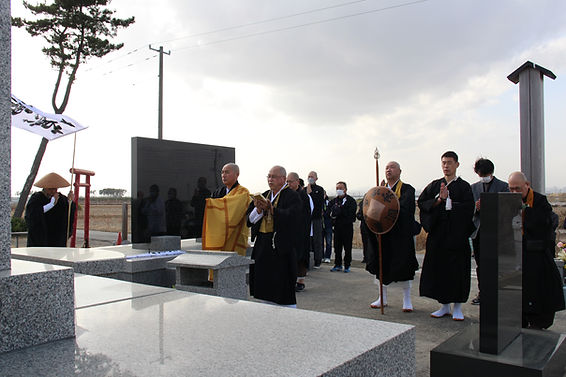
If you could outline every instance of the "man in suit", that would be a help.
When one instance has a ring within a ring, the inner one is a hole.
[[[471,237],[474,251],[474,258],[476,262],[476,272],[479,289],[480,272],[480,197],[481,193],[486,192],[496,193],[499,192],[509,192],[509,187],[507,183],[498,179],[493,175],[494,171],[494,164],[488,159],[480,158],[475,162],[474,169],[475,173],[479,176],[480,180],[477,182],[471,185],[475,206],[473,220],[476,229]],[[480,294],[478,290],[478,294],[472,301],[473,305],[480,305]]]

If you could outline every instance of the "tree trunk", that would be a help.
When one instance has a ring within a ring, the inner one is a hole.
[[[43,156],[45,152],[48,141],[46,138],[42,138],[41,142],[31,169],[19,198],[19,200],[13,216],[14,217],[21,218],[31,189],[37,175]]]

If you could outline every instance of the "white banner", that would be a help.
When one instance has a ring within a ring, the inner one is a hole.
[[[13,127],[20,128],[39,135],[49,140],[51,140],[74,133],[87,128],[66,115],[45,113],[35,107],[26,104],[13,95],[11,95],[11,123]]]

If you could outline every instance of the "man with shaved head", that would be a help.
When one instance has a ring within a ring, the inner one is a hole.
[[[285,306],[296,307],[295,291],[297,272],[297,261],[294,247],[297,241],[296,223],[298,215],[301,209],[301,200],[297,192],[289,188],[286,182],[286,170],[281,166],[276,165],[270,169],[267,178],[269,189],[259,196],[254,198],[248,209],[248,226],[252,227],[252,238],[255,237],[255,242],[252,254],[252,259],[255,263],[250,266],[249,282],[250,286],[250,295],[257,299]]]
[[[520,193],[523,201],[522,228],[523,233],[522,242],[523,253],[522,258],[523,273],[522,302],[523,307],[522,326],[526,328],[545,329],[553,324],[555,312],[565,309],[564,298],[561,279],[554,261],[554,229],[552,223],[552,208],[545,196],[534,191],[523,172],[512,172],[508,179],[509,191],[516,193]]]
[[[382,251],[383,295],[369,305],[373,308],[380,308],[387,305],[387,286],[396,281],[404,290],[402,311],[407,312],[412,312],[413,308],[410,295],[411,287],[418,264],[415,253],[414,234],[420,232],[420,227],[415,220],[415,189],[410,185],[400,180],[401,168],[398,162],[392,161],[385,166],[386,186],[392,190],[399,199],[400,209],[398,218],[392,229],[381,236],[382,244]],[[377,237],[371,233],[368,238],[368,260],[365,268],[379,279],[379,271],[378,244]]]
[[[246,214],[248,206],[251,200],[248,189],[238,183],[238,179],[240,171],[238,166],[234,163],[229,163],[224,165],[221,172],[221,176],[224,186],[220,187],[212,194],[212,198],[206,199],[205,213],[204,214],[202,236],[203,250],[231,251],[235,251],[240,255],[245,256],[248,245],[249,228],[246,225]]]

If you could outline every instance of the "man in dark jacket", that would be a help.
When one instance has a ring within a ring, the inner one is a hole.
[[[523,200],[523,234],[522,243],[523,253],[522,257],[523,275],[522,297],[523,313],[522,326],[526,328],[545,329],[553,324],[555,313],[565,308],[561,278],[554,262],[554,229],[552,225],[552,208],[545,196],[532,190],[526,176],[521,172],[514,172],[509,176],[508,183],[510,192],[521,193]]]
[[[71,211],[69,214],[69,202],[68,198],[57,191],[58,188],[66,187],[71,185],[64,178],[55,173],[50,173],[35,183],[35,186],[44,189],[40,192],[34,193],[30,198],[26,206],[25,217],[28,232],[27,247],[66,247],[68,238],[70,237],[75,213],[75,205],[71,201]]]
[[[255,197],[248,209],[248,226],[252,226],[252,234],[257,235],[251,257],[256,262],[250,266],[249,282],[250,286],[250,295],[258,299],[267,301],[286,306],[296,307],[295,291],[297,272],[297,261],[294,247],[296,243],[296,223],[298,214],[301,208],[301,200],[298,193],[290,189],[286,182],[286,170],[280,166],[275,166],[268,172],[268,184],[271,189],[263,193],[261,198]]]
[[[331,210],[330,215],[334,222],[334,239],[335,259],[334,266],[330,271],[342,271],[342,249],[344,249],[344,272],[349,273],[352,257],[353,224],[356,220],[356,212],[357,206],[356,202],[351,196],[347,195],[347,186],[345,182],[341,181],[336,184],[336,197],[330,202],[329,206]]]

